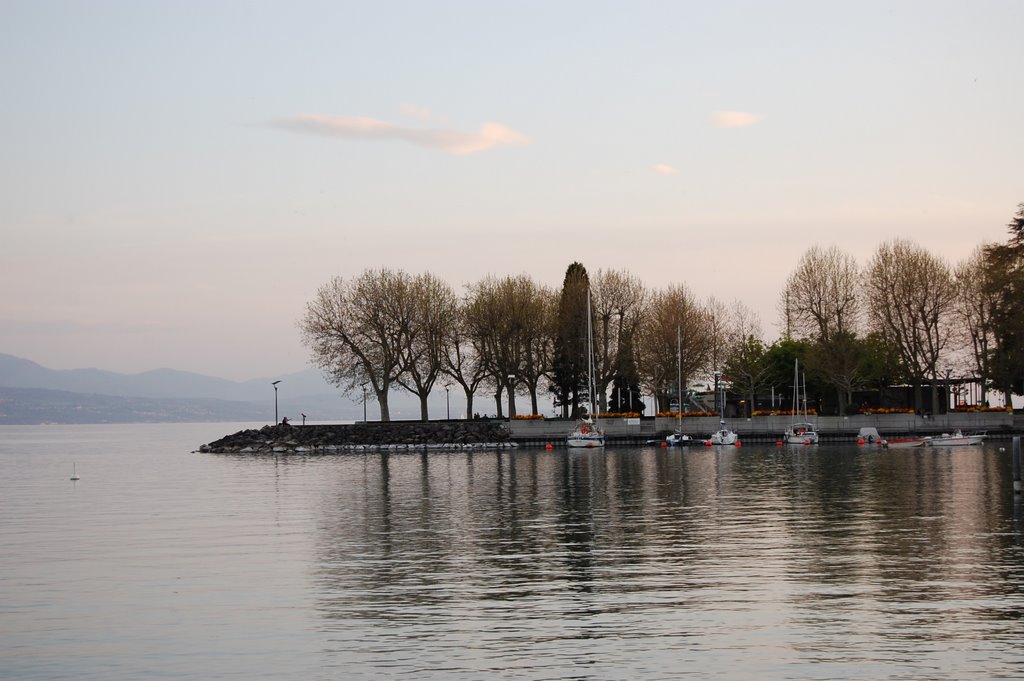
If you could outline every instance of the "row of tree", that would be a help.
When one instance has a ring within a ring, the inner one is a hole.
[[[433,274],[374,269],[349,279],[336,277],[318,290],[299,325],[314,362],[333,383],[349,393],[370,387],[380,406],[381,420],[389,420],[388,395],[399,386],[420,397],[422,419],[428,419],[427,399],[437,383],[462,386],[471,415],[476,394],[492,395],[500,417],[507,402],[509,416],[516,415],[516,394],[528,396],[535,415],[542,395],[549,392],[564,416],[577,416],[585,405],[618,412],[643,412],[642,394],[653,394],[661,411],[691,382],[724,376],[735,394],[748,397],[751,410],[761,390],[789,384],[794,360],[801,359],[812,383],[833,389],[840,413],[844,413],[855,389],[903,382],[915,386],[916,407],[924,407],[921,385],[931,385],[933,411],[939,398],[935,387],[952,373],[975,376],[982,384],[1007,394],[1021,393],[1024,374],[1024,205],[1020,204],[1006,243],[985,245],[954,267],[913,242],[898,239],[882,244],[863,268],[838,248],[810,247],[788,278],[778,304],[782,337],[768,344],[757,315],[739,301],[727,306],[714,298],[698,301],[683,283],[652,291],[625,270],[598,271],[592,278],[581,263],[570,264],[559,291],[540,284],[527,275],[487,278],[468,286],[462,296]],[[588,392],[588,349],[592,347],[596,400]]]

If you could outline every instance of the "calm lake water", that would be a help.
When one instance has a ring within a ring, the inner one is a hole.
[[[420,454],[244,457],[190,453],[199,445],[244,427],[239,424],[0,427],[0,679],[421,679],[613,679],[640,678],[916,679],[1019,678],[1024,672],[1024,527],[1013,493],[1008,440],[971,448],[880,451],[852,446],[663,449],[653,448]],[[74,464],[82,480],[69,481]]]

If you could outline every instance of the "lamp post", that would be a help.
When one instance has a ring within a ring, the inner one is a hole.
[[[278,422],[278,390],[277,386],[282,380],[277,380],[271,383],[274,389],[275,401],[275,422],[274,420],[275,426]]]
[[[361,389],[362,387],[362,395],[363,409],[364,423],[368,422],[367,421],[366,395],[366,384],[362,384]]]
[[[449,386],[445,384],[446,400],[446,406],[447,420],[450,420],[450,409]]]

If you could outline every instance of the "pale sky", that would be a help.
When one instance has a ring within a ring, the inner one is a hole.
[[[371,266],[434,272],[458,289],[487,275],[527,274],[558,287],[568,264],[630,270],[652,288],[684,281],[699,298],[740,299],[760,314],[769,341],[777,335],[775,305],[785,279],[808,246],[836,244],[864,264],[883,239],[906,237],[955,263],[984,241],[1001,241],[1024,192],[1024,2],[431,2],[61,2],[1,0],[0,5],[0,350],[56,368],[94,367],[132,373],[168,366],[237,380],[289,373],[309,366],[296,326],[308,299],[333,275],[352,276]]]

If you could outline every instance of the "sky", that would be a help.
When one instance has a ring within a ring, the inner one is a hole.
[[[1024,2],[685,2],[210,2],[0,0],[0,350],[58,369],[89,367],[132,373],[166,367],[240,380],[286,374],[310,366],[297,326],[306,304],[328,279],[382,267],[437,274],[459,291],[486,276],[526,275],[557,288],[569,264],[630,271],[652,288],[684,282],[699,299],[739,300],[758,313],[769,341],[778,335],[776,304],[786,278],[809,247],[837,245],[864,265],[882,241],[909,238],[954,264],[982,243],[1007,239],[1006,225],[1024,198]]]

